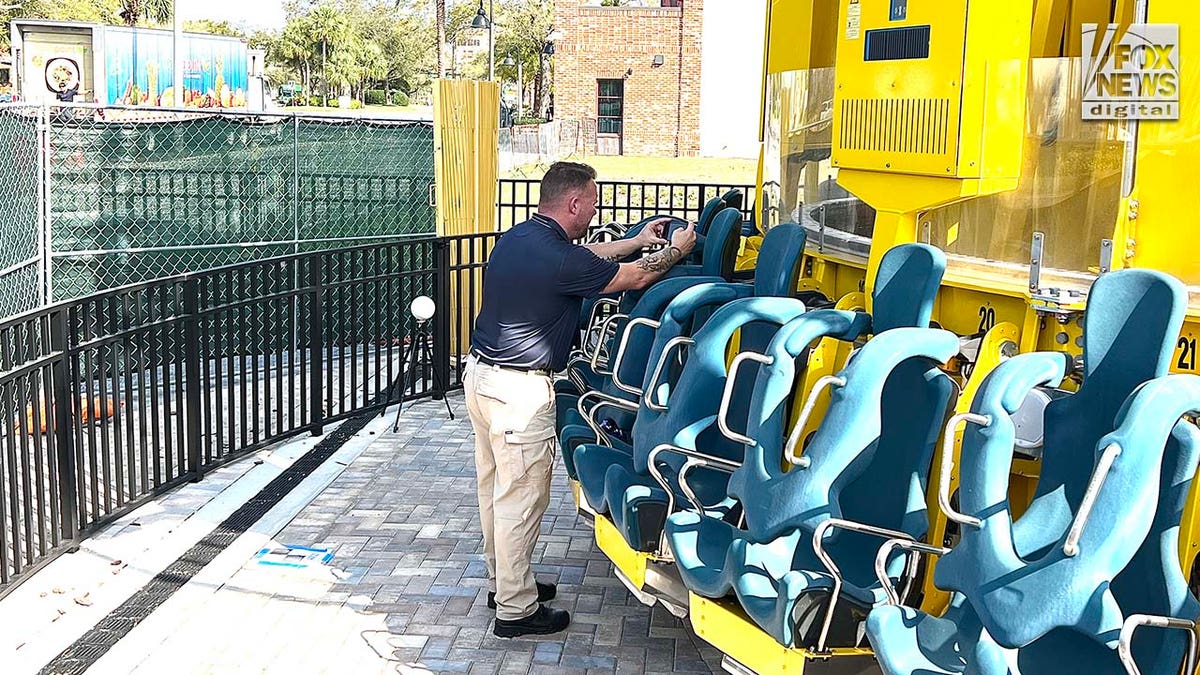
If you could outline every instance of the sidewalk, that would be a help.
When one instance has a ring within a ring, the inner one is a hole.
[[[505,641],[493,637],[475,502],[472,439],[461,396],[451,398],[458,421],[448,421],[442,402],[425,402],[405,411],[399,434],[391,434],[391,415],[373,422],[96,663],[88,673],[654,673],[719,671],[719,655],[663,610],[640,605],[612,575],[611,566],[595,546],[590,529],[578,522],[560,465],[534,564],[540,578],[559,582],[559,596],[551,605],[572,611],[573,625],[564,635]],[[175,523],[159,544],[150,547],[135,514],[89,542],[82,552],[61,558],[0,603],[0,627],[36,607],[47,627],[26,630],[20,645],[0,641],[0,662],[17,664],[16,672],[35,672],[138,587],[116,577],[139,578],[122,566],[136,567],[142,576],[156,574],[154,557],[172,560],[192,543],[169,540],[220,521],[222,502],[244,501],[253,484],[315,444],[304,438],[263,457],[254,456],[161,500],[154,510],[162,521]],[[330,563],[302,569],[263,565],[255,558],[261,549],[281,546],[327,547],[335,553]],[[117,564],[91,544],[134,537],[142,540],[121,545],[131,554]],[[73,601],[102,583],[105,589],[83,598],[87,606]],[[140,545],[145,559],[132,562]],[[55,606],[68,612],[54,618]]]

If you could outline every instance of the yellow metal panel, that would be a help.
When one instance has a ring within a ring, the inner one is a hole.
[[[1020,338],[1017,326],[1011,323],[1004,322],[996,325],[987,332],[981,344],[975,368],[955,406],[955,414],[969,411],[976,395],[984,380],[1015,348]],[[945,538],[947,520],[938,503],[938,491],[941,479],[941,463],[936,457],[932,464],[927,497],[927,510],[930,520],[928,541],[940,546]],[[924,591],[922,610],[939,616],[949,605],[950,594],[936,587],[933,582],[933,575],[937,562],[937,557],[930,557],[922,583]],[[951,478],[951,495],[958,485],[958,457],[961,450],[963,431],[962,426],[955,431],[954,451],[955,455],[955,471]],[[944,440],[939,439],[938,453]]]
[[[1066,35],[1066,40],[1068,47],[1066,55],[1076,57],[1082,56],[1082,26],[1089,23],[1108,24],[1112,17],[1112,0],[1071,0],[1070,7],[1070,17]]]
[[[1063,49],[1063,41],[1066,21],[1069,14],[1070,4],[1068,0],[1037,0],[1034,17],[1031,47],[1031,56],[1035,58],[1042,57],[1054,58],[1061,56]]]
[[[834,106],[834,166],[850,168],[931,175],[953,175],[957,160],[963,59],[966,40],[967,0],[935,3],[910,4],[907,21],[889,22],[890,0],[842,0],[838,31],[838,60]],[[866,35],[873,29],[932,25],[929,58],[867,62],[865,49]],[[853,14],[860,14],[859,28],[851,29]]]
[[[1195,173],[1192,167],[1200,166],[1200,85],[1200,45],[1189,39],[1200,26],[1200,2],[1151,2],[1149,8],[1149,22],[1154,23],[1180,23],[1181,107],[1180,120],[1147,122],[1140,125],[1136,172],[1139,205],[1137,219],[1132,225],[1136,229],[1135,244],[1130,264],[1135,267],[1151,268],[1172,274],[1191,286],[1200,285],[1200,256],[1194,254],[1196,239],[1196,214],[1200,212],[1200,191],[1195,189]]]
[[[840,658],[869,656],[873,653],[867,649],[833,649],[830,654],[816,657],[810,652],[800,649],[789,649],[781,645],[764,632],[747,617],[734,600],[712,600],[689,593],[689,617],[696,635],[700,637],[751,670],[764,675],[771,674],[797,675],[803,673],[808,662],[816,658],[836,660]]]
[[[769,10],[769,25],[767,49],[767,73],[776,73],[833,66],[836,50],[836,41],[831,28],[835,23],[838,11],[838,0],[772,0]]]
[[[628,546],[623,537],[608,518],[602,515],[596,515],[594,522],[595,540],[600,549],[631,583],[639,590],[644,588],[647,564],[655,556],[634,550]]]

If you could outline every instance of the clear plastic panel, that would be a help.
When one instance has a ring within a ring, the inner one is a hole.
[[[1017,190],[931,211],[922,218],[926,240],[950,254],[1008,263],[1029,264],[1033,232],[1046,234],[1043,266],[1064,271],[1095,272],[1100,264],[1101,240],[1113,237],[1121,198],[1126,132],[1125,123],[1086,121],[1081,120],[1081,59],[1035,59],[1032,63],[1021,176]]]
[[[874,225],[874,210],[837,185],[837,170],[831,163],[833,101],[835,74],[833,67],[773,74],[769,76],[765,137],[766,152],[764,186],[772,205],[778,205],[771,222],[798,222],[810,231],[810,242],[843,252],[867,256]]]

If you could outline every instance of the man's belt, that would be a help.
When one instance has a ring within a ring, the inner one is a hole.
[[[478,350],[472,349],[469,353],[475,357],[478,362],[486,366],[523,373],[547,376],[551,376],[552,372],[548,369],[536,369],[516,367],[498,363],[480,353]]]

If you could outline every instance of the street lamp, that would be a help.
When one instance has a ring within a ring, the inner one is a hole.
[[[493,28],[494,11],[493,0],[488,0],[488,10],[486,13],[483,6],[483,0],[480,0],[479,8],[471,24],[472,28],[477,29],[487,28],[488,32],[489,72],[489,80],[495,80],[495,64],[494,51]]]

